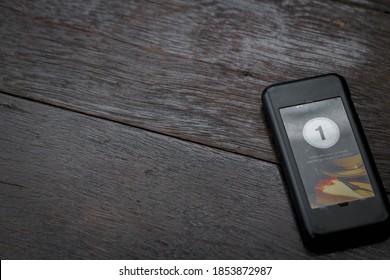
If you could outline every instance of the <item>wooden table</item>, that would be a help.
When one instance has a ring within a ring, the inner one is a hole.
[[[385,186],[390,195],[390,98],[390,5],[388,1],[348,0],[322,1],[183,1],[97,1],[27,1],[1,0],[0,7],[0,254],[2,259],[161,259],[312,259],[390,259],[390,240],[322,255],[310,252],[302,245],[289,195],[265,121],[261,101],[261,90],[273,83],[331,72],[343,74],[350,84],[352,96]]]

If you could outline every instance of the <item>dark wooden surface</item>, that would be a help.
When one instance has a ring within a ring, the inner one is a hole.
[[[341,73],[348,80],[355,104],[386,188],[390,192],[389,98],[390,76],[390,6],[387,1],[177,1],[155,2],[145,1],[5,1],[0,2],[0,209],[0,254],[2,258],[267,258],[355,258],[390,259],[390,241],[323,255],[314,255],[302,246],[285,184],[282,179],[261,108],[261,92],[268,84],[330,72]]]

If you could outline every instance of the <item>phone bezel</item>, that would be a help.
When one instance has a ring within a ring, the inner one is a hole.
[[[344,78],[336,73],[319,76],[270,86],[263,91],[263,101],[266,107],[267,117],[271,118],[271,127],[282,158],[282,164],[286,174],[294,204],[298,210],[300,219],[308,233],[312,237],[319,236],[365,226],[388,220],[388,212],[382,184],[357,115],[352,102],[348,87]],[[341,97],[343,104],[353,132],[375,194],[373,198],[352,201],[342,207],[338,204],[314,209],[310,206],[298,168],[280,112],[282,108],[329,99]]]

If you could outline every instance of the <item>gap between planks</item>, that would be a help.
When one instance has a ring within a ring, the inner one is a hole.
[[[0,89],[0,94],[2,94],[13,97],[29,101],[46,105],[54,107],[60,109],[80,114],[87,116],[92,117],[119,124],[138,129],[152,133],[158,134],[167,137],[206,147],[233,154],[241,156],[252,159],[258,160],[262,162],[271,164],[279,167],[279,164],[275,162],[258,158],[250,155],[239,153],[229,150],[214,146],[207,145],[203,143],[163,133],[142,127],[143,126],[138,126],[121,121],[114,119],[112,119],[107,116],[90,111],[84,111],[70,106],[71,107],[64,106],[60,103],[51,102],[42,100],[38,98],[22,96],[1,90]]]
[[[365,3],[358,2],[349,0],[331,0],[334,2],[339,3],[345,5],[349,5],[358,8],[372,11],[386,14],[390,14],[390,6],[388,6],[385,8],[381,6],[386,4],[382,3],[384,4],[378,3],[372,3],[372,5]]]
[[[176,139],[190,143],[206,147],[233,154],[256,160],[274,165],[275,165],[281,170],[279,164],[274,162],[254,157],[244,154],[238,153],[218,147],[206,145],[202,143],[182,138],[173,136],[171,135],[158,132],[138,126],[133,125],[123,122],[105,117],[104,115],[100,115],[93,112],[87,112],[75,109],[76,108],[65,107],[60,104],[57,104],[49,102],[45,102],[41,100],[33,98],[21,96],[0,90],[0,94],[2,94],[29,101],[42,104],[63,110],[76,113],[95,118],[119,124],[138,129],[152,133],[162,135],[169,138]],[[390,190],[385,189],[386,194],[390,196]],[[283,174],[283,172],[280,173]]]

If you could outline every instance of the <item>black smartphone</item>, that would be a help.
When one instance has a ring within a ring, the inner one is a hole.
[[[327,74],[310,78],[269,86],[263,92],[262,101],[275,144],[280,154],[282,166],[301,229],[303,239],[310,248],[316,250],[331,250],[384,238],[389,234],[389,203],[365,137],[358,117],[353,105],[348,87],[344,78],[337,74]]]

